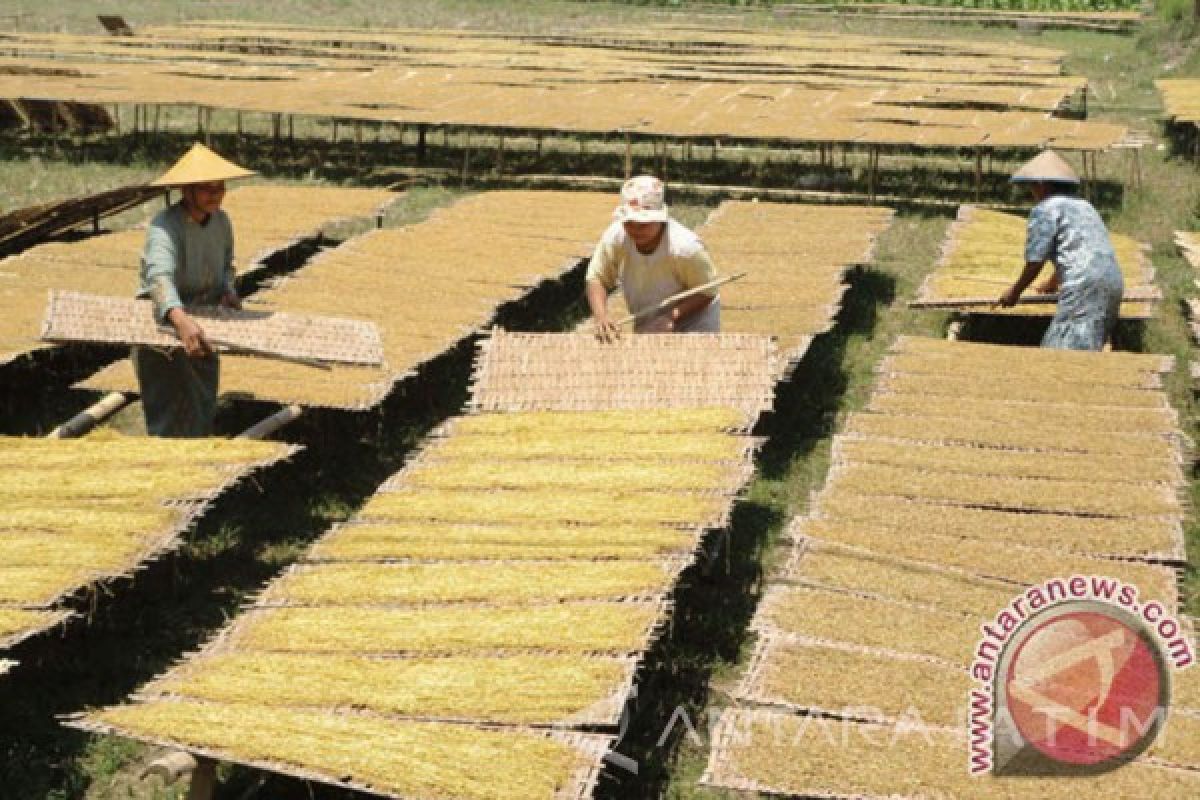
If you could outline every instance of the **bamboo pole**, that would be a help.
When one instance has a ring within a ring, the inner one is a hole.
[[[632,176],[632,143],[630,131],[626,131],[624,136],[625,140],[624,163],[624,176],[625,180],[629,180]]]
[[[617,326],[621,326],[653,315],[668,309],[675,303],[682,300],[738,280],[746,276],[747,272],[741,272],[700,285],[677,293],[666,298],[655,305],[638,311],[627,316],[617,321]]]
[[[83,436],[99,424],[110,417],[129,403],[131,398],[123,393],[111,392],[97,402],[54,429],[46,438],[77,438]]]
[[[273,434],[286,425],[302,416],[304,409],[298,405],[290,405],[262,420],[244,431],[235,438],[248,439],[263,439]]]

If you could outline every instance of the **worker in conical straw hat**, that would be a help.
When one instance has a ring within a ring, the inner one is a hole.
[[[1042,340],[1042,347],[1081,350],[1101,350],[1115,328],[1124,289],[1122,275],[1104,222],[1090,203],[1076,195],[1080,181],[1068,163],[1055,152],[1048,149],[1024,165],[1012,177],[1012,182],[1026,184],[1036,203],[1028,219],[1024,258],[1026,266],[1016,281],[998,300],[999,305],[1009,307],[1015,305],[1021,294],[1037,277],[1048,260],[1054,264],[1053,274],[1035,288],[1042,293],[1059,292],[1056,313]]]
[[[591,257],[586,276],[586,295],[598,337],[607,342],[619,337],[618,325],[607,314],[607,295],[620,283],[629,310],[634,313],[654,307],[673,295],[715,281],[716,273],[712,260],[697,235],[669,216],[663,182],[653,176],[639,175],[623,183],[613,221],[604,232]],[[714,289],[679,300],[657,314],[636,322],[635,333],[686,332],[718,332],[720,325],[719,293]]]
[[[227,181],[257,174],[230,162],[199,143],[194,145],[175,165],[150,185],[179,188],[182,198],[155,216],[149,226],[141,261],[139,297],[150,298],[157,323],[171,325],[183,346],[166,351],[147,347],[134,347],[132,357],[140,388],[147,432],[155,436],[192,437],[211,435],[215,414],[220,362],[199,324],[186,312],[186,305],[218,305],[241,308],[235,285],[233,228],[229,217],[221,208]]]

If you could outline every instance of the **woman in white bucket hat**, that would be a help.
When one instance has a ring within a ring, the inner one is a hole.
[[[1123,291],[1123,279],[1104,223],[1091,204],[1075,195],[1079,180],[1069,165],[1058,154],[1048,150],[1031,160],[1015,173],[1011,180],[1028,186],[1037,204],[1029,215],[1025,252],[1026,266],[1017,280],[997,301],[1001,306],[1012,307],[1022,293],[1037,277],[1047,260],[1054,263],[1054,275],[1036,287],[1041,291],[1060,293],[1056,313],[1042,340],[1042,347],[1061,349],[1101,350],[1115,327]]]
[[[599,337],[607,341],[620,337],[617,326],[607,313],[607,294],[621,284],[629,311],[634,313],[655,306],[672,295],[716,280],[716,270],[702,242],[693,232],[669,217],[662,181],[648,174],[628,179],[622,188],[613,223],[606,229],[591,258],[587,272],[586,295]],[[636,322],[635,333],[692,332],[717,332],[720,326],[719,293],[714,289],[681,300],[659,314]]]
[[[183,199],[158,214],[149,225],[141,263],[139,296],[152,300],[156,321],[173,327],[184,348],[166,351],[145,347],[135,347],[131,356],[139,384],[147,431],[152,436],[197,437],[211,435],[215,417],[219,371],[218,359],[200,327],[183,307],[196,304],[241,307],[234,285],[233,230],[229,216],[220,208],[225,192],[225,181],[257,174],[230,162],[199,143],[194,145],[176,164],[151,185],[180,188]]]

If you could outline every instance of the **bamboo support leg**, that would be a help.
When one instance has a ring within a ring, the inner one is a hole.
[[[876,149],[873,145],[868,151],[868,198],[871,203],[875,203],[876,181]]]
[[[193,770],[186,800],[213,800],[216,783],[216,762],[207,758],[200,758],[195,769]]]
[[[465,135],[465,142],[463,150],[463,158],[461,174],[461,186],[466,187],[469,174],[471,150],[470,135],[468,131]]]
[[[495,173],[499,175],[503,174],[505,166],[506,144],[505,136],[501,135],[498,140],[496,161],[495,168]]]
[[[980,203],[982,196],[983,151],[977,147],[975,151],[974,182],[974,199],[976,203]]]
[[[425,162],[427,155],[427,143],[426,139],[427,133],[427,126],[423,124],[418,126],[418,132],[416,148],[417,163],[421,164]]]
[[[626,132],[624,137],[625,141],[624,158],[624,176],[625,180],[629,180],[632,176],[632,144],[630,132]]]
[[[359,167],[360,163],[362,139],[362,128],[361,121],[356,120],[354,126],[354,164],[355,168]]]

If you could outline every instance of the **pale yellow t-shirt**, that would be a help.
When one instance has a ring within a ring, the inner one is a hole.
[[[666,230],[656,250],[648,255],[639,252],[619,221],[613,222],[602,236],[591,258],[586,278],[597,281],[609,291],[621,285],[629,310],[634,313],[653,306],[674,294],[712,281],[717,278],[715,267],[698,236],[674,220],[668,220]],[[708,307],[683,321],[677,329],[681,332],[718,332],[720,328],[719,295]]]

